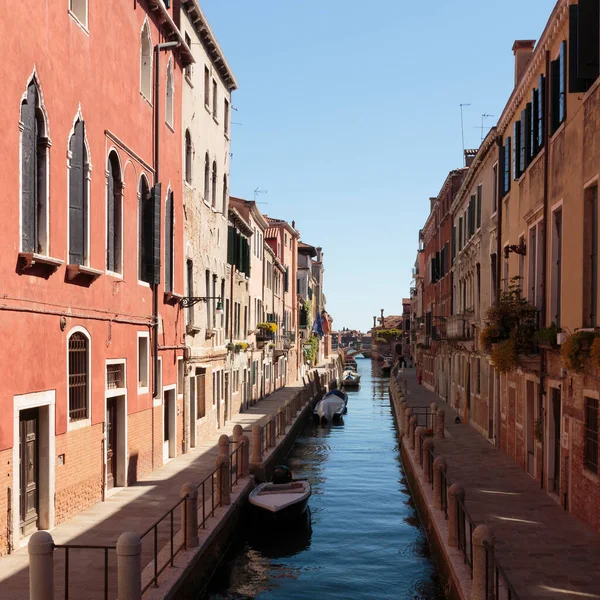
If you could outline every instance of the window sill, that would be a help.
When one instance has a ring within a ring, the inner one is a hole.
[[[230,136],[228,132],[226,131],[225,130],[224,135],[225,139],[229,142],[230,140]]]
[[[204,106],[206,111],[212,116],[212,112],[209,104],[205,102]]]
[[[52,273],[65,263],[63,260],[57,259],[35,253],[20,252],[18,256],[20,261],[23,263],[20,269],[21,271],[25,271],[34,267],[38,267],[50,273]]]
[[[215,122],[215,124],[219,125],[219,121],[218,118],[213,115],[212,117],[214,122]]]
[[[68,420],[67,431],[72,431],[84,428],[90,426],[91,426],[91,418],[85,418],[87,419],[83,419],[75,421],[69,421]]]
[[[558,127],[554,132],[549,135],[549,140],[552,141],[565,129],[566,125],[566,120],[564,120]]]
[[[69,15],[71,18],[82,31],[89,37],[89,30],[87,24],[82,23],[78,17],[69,9],[68,11]]]
[[[153,107],[152,100],[147,97],[146,96],[143,92],[140,91],[140,95],[150,107]]]
[[[167,121],[165,121],[165,126],[173,133],[175,133],[175,131],[172,124],[171,124]]]
[[[142,286],[143,287],[149,288],[151,287],[149,283],[138,279],[138,285]]]
[[[94,282],[99,277],[104,273],[103,271],[82,265],[72,264],[68,264],[66,271],[66,281],[72,281],[79,278],[81,281],[85,280],[85,283],[90,284]]]
[[[137,394],[140,395],[146,394],[149,393],[149,387],[138,387],[137,390]]]
[[[176,292],[166,292],[165,290],[164,295],[164,303],[166,304],[177,305],[181,301],[183,297],[181,294],[177,294]]]
[[[201,331],[201,327],[191,324],[187,324],[186,327],[186,334],[194,336],[195,335]]]
[[[194,88],[194,85],[191,78],[189,74],[185,74],[184,77],[186,81],[190,86],[192,88]]]

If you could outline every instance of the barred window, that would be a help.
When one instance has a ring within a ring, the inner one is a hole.
[[[68,353],[69,369],[68,374],[69,396],[69,420],[72,422],[83,420],[88,418],[88,339],[83,333],[77,332],[69,337],[68,348]]]
[[[585,468],[594,473],[598,473],[598,406],[599,404],[598,399],[586,398],[585,413],[585,445],[584,464]]]

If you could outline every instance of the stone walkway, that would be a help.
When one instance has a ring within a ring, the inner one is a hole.
[[[218,438],[223,434],[232,435],[235,424],[240,424],[247,431],[255,424],[263,424],[302,388],[302,384],[281,388],[243,413],[236,416],[213,436],[187,454],[174,458],[162,467],[144,476],[135,484],[121,490],[54,528],[51,532],[56,544],[115,545],[119,535],[127,530],[141,534],[179,501],[181,487],[188,482],[199,483],[215,469],[218,450]],[[71,550],[69,558],[69,598],[90,600],[104,598],[104,552],[100,550]],[[25,546],[13,554],[0,558],[0,600],[29,600],[28,552]],[[55,549],[55,598],[64,598],[64,583],[65,569],[64,550]],[[116,598],[116,557],[114,551],[109,551],[109,598]],[[151,533],[143,539],[142,569],[153,560],[153,535]],[[162,548],[170,538],[170,519],[166,518],[160,527],[158,548]],[[174,512],[174,532],[179,531],[180,509]]]
[[[466,507],[475,523],[490,525],[496,535],[496,555],[499,563],[522,600],[546,598],[559,600],[600,599],[600,535],[591,530],[578,519],[562,509],[535,481],[504,454],[468,425],[455,423],[456,411],[417,382],[414,369],[407,369],[402,374],[408,381],[407,404],[412,407],[428,407],[433,402],[445,410],[446,440],[435,440],[435,455],[446,457],[449,480],[464,486]]]

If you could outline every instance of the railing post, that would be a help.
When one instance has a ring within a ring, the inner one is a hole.
[[[436,420],[438,407],[436,402],[432,402],[430,406],[430,412],[432,421],[431,426],[431,430],[432,428],[434,435],[436,431]]]
[[[243,435],[243,428],[240,424],[236,424],[233,429],[233,434],[232,436],[233,440],[232,440],[235,445],[236,443],[236,448],[239,444],[240,440]]]
[[[279,429],[279,435],[282,436],[285,434],[285,426],[283,418],[283,411],[281,407],[280,406],[277,410],[277,421]]]
[[[252,441],[251,454],[250,461],[252,465],[260,466],[262,462],[262,429],[260,425],[252,425]]]
[[[446,459],[440,456],[439,456],[434,459],[433,466],[434,474],[433,472],[434,482],[434,507],[438,509],[442,509],[441,494],[442,496],[442,472],[445,474],[447,467]],[[433,445],[433,439],[432,442]]]
[[[242,435],[240,438],[240,444],[242,444],[241,455],[241,473],[243,478],[249,477],[250,455],[250,442],[248,436]]]
[[[464,504],[465,492],[463,488],[460,484],[452,484],[448,491],[448,545],[452,547],[458,547],[458,535],[459,531],[458,516],[458,503],[459,501]]]
[[[417,424],[417,417],[418,416],[414,415],[410,417],[409,439],[409,447],[412,451],[415,447],[415,431]]]
[[[430,437],[424,440],[422,447],[422,457],[423,471],[425,475],[425,479],[427,483],[431,484],[430,477],[430,463],[431,459],[430,452],[432,452],[434,448],[434,442]]]
[[[182,532],[185,526],[186,549],[199,546],[198,527],[198,490],[195,484],[191,483],[187,483],[182,486],[180,493],[180,498],[184,498],[187,496],[186,500],[181,504],[181,514]]]
[[[224,434],[219,437],[218,444],[218,456],[229,456],[230,450],[229,451],[230,443],[229,436]]]
[[[54,541],[50,533],[43,531],[38,531],[32,535],[28,544],[29,564],[29,594],[30,600],[54,600],[54,563],[53,559]]]
[[[272,448],[275,448],[276,444],[276,427],[277,429],[276,417],[272,416],[270,422],[271,422],[270,433],[270,444]]]
[[[406,438],[410,438],[410,420],[412,416],[413,410],[411,407],[408,407],[405,412],[404,416],[405,420],[404,434]]]
[[[119,536],[116,547],[117,561],[118,593],[118,600],[140,600],[142,596],[141,573],[142,575],[141,561],[142,543],[140,537],[137,533],[129,532],[125,532]]]
[[[415,429],[414,457],[419,465],[423,464],[422,463],[422,457],[421,453],[422,445],[422,436],[426,428],[420,426]]]
[[[445,435],[445,410],[441,409],[437,411],[435,437],[437,439],[444,439]]]
[[[472,536],[473,551],[472,592],[471,600],[494,600],[493,570],[495,537],[491,528],[485,525],[479,525],[474,530]]]
[[[231,461],[229,456],[217,456],[217,488],[220,494],[221,506],[229,506],[231,502],[231,479],[230,475],[231,469]]]
[[[286,400],[285,404],[286,426],[291,424],[292,419],[291,418],[291,413],[289,400]]]
[[[403,378],[402,379],[402,390],[405,397],[406,397],[407,393],[407,378],[405,377]]]
[[[398,418],[400,431],[400,436],[404,438],[405,432],[405,413],[407,409],[407,404],[404,400],[400,402],[400,406]]]

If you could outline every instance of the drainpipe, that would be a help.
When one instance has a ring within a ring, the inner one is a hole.
[[[154,164],[154,185],[160,183],[159,170],[160,163],[159,159],[160,105],[160,52],[179,46],[179,42],[169,42],[155,45],[155,74],[154,107],[154,150],[153,154]],[[155,399],[158,394],[157,378],[158,370],[158,304],[159,284],[152,283],[153,307],[153,323],[152,327],[153,331],[153,390],[152,395]],[[154,410],[152,410],[152,468],[154,468]],[[185,404],[184,406],[184,423],[185,421]]]
[[[497,207],[497,229],[496,266],[496,283],[494,291],[494,305],[498,305],[499,302],[502,270],[502,227],[503,207],[504,173],[498,172],[496,185]],[[494,393],[496,401],[493,406],[494,439],[496,447],[499,445],[499,434],[500,424],[497,422],[499,417],[499,407],[501,390],[500,377],[498,373],[498,386],[494,385]],[[502,136],[497,136],[496,141],[498,152],[498,165],[502,164],[500,158],[504,152]]]
[[[546,257],[548,229],[549,193],[549,145],[550,103],[548,96],[548,86],[546,82],[545,94],[546,102],[544,113],[544,184],[543,207],[543,225],[544,233],[542,241],[542,281],[541,326],[546,326],[547,317],[546,286],[547,257]],[[544,381],[546,374],[546,349],[540,348],[541,352],[540,361],[539,409],[540,411],[539,417],[545,422],[543,401],[544,403]],[[544,479],[545,471],[544,467],[545,457],[545,437],[542,433],[542,462],[540,487],[544,490]],[[546,74],[550,74],[550,53],[546,50],[545,57],[545,68]],[[548,82],[548,76],[545,81]],[[558,467],[560,470],[560,463]]]

